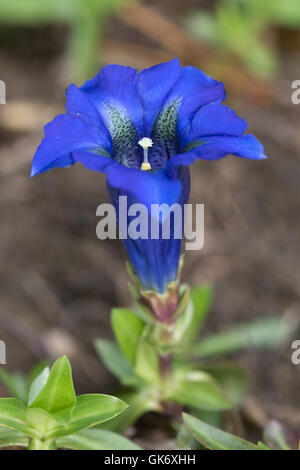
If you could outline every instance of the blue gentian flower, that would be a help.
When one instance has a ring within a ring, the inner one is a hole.
[[[36,175],[56,167],[66,167],[78,162],[91,170],[106,173],[108,190],[113,203],[118,207],[118,195],[128,195],[131,202],[143,203],[149,208],[154,204],[188,203],[190,188],[188,166],[197,159],[216,160],[229,154],[252,159],[266,159],[262,144],[251,134],[244,134],[248,124],[222,103],[226,97],[223,84],[209,77],[193,66],[182,67],[178,60],[174,60],[138,72],[133,68],[114,65],[107,65],[92,79],[79,88],[72,83],[67,90],[66,114],[59,115],[45,127],[45,135],[34,157],[31,175]],[[182,240],[128,240],[125,243],[132,265],[144,289],[154,290],[163,293],[170,282],[176,280]]]

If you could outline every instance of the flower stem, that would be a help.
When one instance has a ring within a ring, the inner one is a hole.
[[[55,450],[54,441],[52,440],[48,440],[44,441],[37,439],[32,438],[29,443],[28,450]]]
[[[162,379],[164,379],[169,378],[172,373],[172,355],[169,353],[165,354],[160,354],[159,357],[160,371]]]

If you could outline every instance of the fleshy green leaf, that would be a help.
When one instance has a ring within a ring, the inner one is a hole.
[[[27,384],[28,392],[33,382],[43,370],[47,367],[49,367],[49,361],[45,360],[43,360],[36,364],[31,370],[28,377],[27,382]]]
[[[25,0],[11,0],[9,3],[2,0],[0,2],[0,15],[2,22],[10,24],[22,24],[22,25],[53,21],[67,21],[70,17],[70,13],[74,5],[74,0],[65,0],[62,2],[59,0]]]
[[[22,434],[17,432],[14,430],[2,428],[0,426],[0,448],[5,447],[19,446],[22,447],[28,447],[29,439],[29,438]]]
[[[47,382],[48,379],[50,374],[50,370],[49,367],[47,367],[43,369],[43,370],[33,381],[30,388],[28,396],[28,406],[32,405],[31,404],[37,397]]]
[[[243,349],[269,347],[275,347],[287,340],[291,334],[292,326],[281,318],[272,317],[272,318],[259,319],[249,324],[243,324],[227,332],[224,332],[206,337],[194,347],[190,354],[193,358],[203,358],[221,355],[227,353],[231,353]]]
[[[98,429],[86,429],[88,430],[81,431],[70,436],[67,436],[57,439],[56,444],[59,448],[66,448],[76,450],[141,450],[138,446],[124,437],[116,433],[109,431]]]
[[[213,379],[207,374],[200,372],[191,372],[184,377],[178,378],[174,384],[170,386],[170,390],[166,389],[166,398],[173,400],[181,404],[203,410],[212,411],[218,411],[230,409],[233,406]]]
[[[193,343],[199,334],[209,311],[212,299],[212,287],[203,285],[187,292],[189,300],[188,304],[181,315],[179,317],[176,323],[173,336],[175,341],[177,342],[181,349],[185,349]],[[181,355],[180,350],[179,353]]]
[[[26,420],[29,425],[36,430],[42,438],[49,432],[54,430],[60,428],[60,423],[51,415],[43,409],[33,408],[28,408],[26,411]]]
[[[17,372],[8,372],[2,368],[0,371],[0,378],[6,387],[13,397],[25,403],[27,402],[27,385],[25,377],[21,373]]]
[[[119,308],[114,310],[113,308],[111,318],[113,330],[120,348],[124,355],[129,361],[133,365],[135,364],[136,354],[137,347],[144,328],[145,324],[141,318],[131,310],[123,308]]]
[[[129,406],[126,410],[115,418],[100,425],[100,429],[101,428],[108,430],[115,431],[119,433],[123,433],[138,420],[138,418],[147,412],[152,411],[157,411],[159,405],[158,398],[153,397],[150,392],[148,387],[144,389],[140,389],[136,391],[126,391],[120,394],[120,398],[126,402]]]
[[[212,426],[188,414],[183,413],[184,422],[188,430],[198,442],[199,442],[205,447],[211,450],[258,450],[258,447],[251,443],[243,439],[237,437]]]
[[[247,387],[247,379],[244,370],[240,367],[234,364],[230,363],[223,363],[205,367],[201,369],[206,372],[214,378],[220,385],[223,391],[225,391],[226,395],[234,405],[240,405],[246,393]]]
[[[209,411],[192,408],[191,410],[190,408],[190,414],[191,414],[195,417],[204,422],[218,428],[222,428],[223,427],[224,417],[224,413],[223,413],[219,411]]]
[[[47,365],[48,365],[46,361],[43,361],[34,366],[29,375],[28,379],[22,374],[18,372],[9,372],[4,369],[0,369],[0,378],[6,387],[13,397],[21,401],[26,405],[28,401],[28,392],[33,381]]]
[[[28,435],[32,437],[37,437],[38,433],[33,429],[29,427],[26,421],[26,408],[24,404],[20,401],[14,398],[2,398],[0,401],[0,425],[14,430],[21,433]]]
[[[65,412],[72,409],[76,403],[76,397],[73,385],[71,366],[67,358],[64,356],[56,361],[52,367],[48,380],[36,398],[31,402],[30,407],[33,408],[40,408],[51,414],[61,417],[61,412]],[[67,419],[66,413],[63,413],[63,422]]]
[[[216,21],[210,13],[203,11],[197,11],[199,12],[194,12],[189,15],[188,16],[185,21],[186,26],[189,31],[194,34],[202,40],[213,44],[216,43],[217,35],[216,29],[217,27]]]
[[[175,446],[176,450],[200,450],[202,447],[200,443],[194,439],[194,438],[184,425],[181,425],[177,434]]]
[[[300,25],[300,17],[299,2],[296,0],[291,0],[287,1],[283,0],[279,0],[281,1],[272,2],[272,15],[276,23],[284,26],[293,28],[298,29]]]
[[[77,398],[77,402],[72,414],[72,418],[70,423],[67,426],[48,432],[46,436],[49,439],[55,437],[65,436],[97,424],[104,422],[113,418],[123,412],[128,406],[121,400],[113,396],[96,394],[90,394],[88,395],[82,395]]]
[[[115,376],[122,381],[134,374],[133,370],[130,364],[127,360],[123,355],[116,343],[108,340],[97,339],[95,342],[95,347],[103,363],[108,370]]]
[[[189,331],[185,334],[188,336],[188,341],[191,342],[195,340],[205,321],[210,310],[212,302],[213,296],[213,288],[209,285],[203,285],[198,287],[191,289],[190,294],[194,309],[193,310],[193,319],[191,323]]]
[[[159,369],[159,362],[158,355],[155,349],[151,344],[146,341],[140,341],[137,352],[136,356],[136,360],[135,371],[138,377],[142,378],[146,382],[151,384],[159,382],[160,378]]]

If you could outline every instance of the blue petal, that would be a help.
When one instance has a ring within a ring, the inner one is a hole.
[[[101,155],[97,153],[89,151],[76,151],[71,154],[75,163],[80,163],[84,165],[87,169],[104,173],[108,172],[107,171],[108,167],[114,166],[119,164],[112,159],[106,156]]]
[[[33,160],[31,177],[55,167],[64,167],[72,165],[75,161],[73,152],[85,152],[89,150],[96,153],[97,159],[101,154],[103,157],[109,157],[109,148],[104,148],[107,143],[101,128],[89,125],[82,119],[62,114],[57,116],[54,120],[45,126],[45,136],[37,150]],[[95,154],[92,152],[92,158],[95,158]],[[106,160],[113,162],[110,158],[106,158]]]
[[[175,59],[166,63],[159,64],[148,69],[143,70],[139,75],[138,86],[139,91],[143,105],[144,117],[144,123],[145,135],[150,137],[152,128],[156,118],[170,91],[179,78],[181,71],[181,66],[178,59]]]
[[[153,168],[164,168],[170,158],[178,153],[177,138],[190,123],[195,113],[202,105],[216,100],[225,98],[224,86],[194,67],[181,68],[178,58],[174,60],[151,68],[141,72],[138,87],[143,103],[146,135],[152,138],[154,145],[150,150],[149,159]]]
[[[136,128],[139,136],[143,138],[143,117],[142,104],[137,90],[138,75],[136,70],[130,67],[125,67],[117,65],[108,65],[102,69],[93,79],[86,82],[81,89],[94,104],[96,108],[100,113],[109,130],[111,123],[111,119],[108,106],[115,108],[122,115],[127,117],[132,121]]]
[[[144,239],[133,240],[129,238],[122,240],[126,248],[129,258],[143,288],[147,290],[153,290],[162,293],[164,293],[169,283],[176,281],[178,274],[178,270],[182,240],[172,238],[168,240],[164,239]]]
[[[190,66],[188,66],[183,68],[179,79],[173,88],[168,98],[166,105],[179,99],[181,103],[178,115],[178,135],[180,135],[190,123],[196,111],[203,105],[219,100],[224,100],[226,97],[223,82],[218,82],[205,74],[197,68]]]
[[[165,170],[158,170],[154,172],[148,171],[144,171],[136,169],[124,167],[120,165],[109,166],[107,170],[107,183],[114,188],[120,189],[134,196],[138,203],[144,204],[150,211],[151,207],[151,204],[168,204],[169,206],[178,201],[182,188],[180,181],[171,179]]]
[[[144,289],[154,290],[162,293],[166,290],[168,283],[177,280],[178,268],[182,241],[182,237],[177,239],[174,236],[174,218],[171,217],[171,237],[168,239],[164,239],[161,231],[158,239],[151,238],[151,219],[149,214],[148,221],[148,238],[133,239],[129,237],[123,240],[125,246],[134,269]],[[117,186],[121,186],[124,189],[118,189],[112,188],[108,180],[108,192],[117,214],[119,213],[119,195],[127,196],[128,207],[137,202],[146,202],[140,200],[140,195],[135,192],[134,196],[132,190],[138,184],[151,184],[151,189],[155,188],[156,180],[158,184],[164,185],[164,190],[160,192],[160,196],[154,200],[146,201],[147,207],[151,203],[167,203],[169,206],[175,202],[182,206],[188,202],[190,185],[189,170],[187,167],[181,167],[178,173],[178,176],[182,189],[178,198],[177,191],[170,198],[170,192],[174,191],[170,185],[170,181],[163,171],[152,173],[143,172],[142,182],[138,174],[138,182],[132,187],[129,183],[130,192],[125,191],[128,184],[120,180],[118,167],[113,170],[117,176]],[[134,175],[132,170],[127,169],[126,173]],[[128,217],[128,225],[132,218]],[[111,168],[108,173],[112,173]]]
[[[182,239],[175,239],[172,235],[170,239],[163,239],[160,232],[159,240],[151,238],[151,218],[149,214],[147,222],[148,227],[147,238],[142,238],[134,239],[129,236],[123,240],[126,249],[131,263],[137,276],[144,289],[149,290],[154,290],[163,293],[166,289],[168,283],[176,280]],[[122,190],[117,190],[108,184],[108,191],[112,202],[116,210],[117,218],[119,213],[119,195],[127,196],[127,200],[128,208],[137,202],[136,198]],[[133,217],[127,217],[127,227],[134,218]],[[173,219],[171,222],[171,234],[173,227]],[[124,211],[122,215],[124,218]]]
[[[233,110],[217,101],[218,102],[211,103],[200,108],[196,113],[192,121],[190,129],[183,135],[180,143],[182,151],[187,145],[197,139],[201,139],[201,136],[239,136],[243,135],[247,127],[246,121],[238,117],[236,113]]]
[[[68,115],[78,118],[78,117],[85,121],[87,125],[92,126],[101,127],[103,145],[107,148],[111,148],[111,138],[109,133],[103,121],[99,112],[93,103],[84,92],[82,92],[76,85],[72,84],[68,88],[66,92],[66,110]]]
[[[267,158],[264,154],[264,149],[262,144],[251,133],[246,135],[237,137],[215,136],[201,137],[201,141],[199,140],[198,145],[186,153],[182,153],[172,157],[168,163],[168,171],[173,175],[175,169],[182,165],[189,165],[197,159],[212,160],[217,160],[229,154],[232,154],[241,157],[258,160]]]

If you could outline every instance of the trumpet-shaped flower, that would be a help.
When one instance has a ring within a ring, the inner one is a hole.
[[[144,70],[139,73],[133,68],[114,65],[107,65],[92,79],[79,88],[72,84],[67,90],[66,114],[61,114],[45,127],[45,135],[34,157],[31,175],[36,175],[56,167],[66,167],[78,162],[89,169],[105,173],[112,202],[118,206],[118,195],[128,195],[131,202],[144,203],[148,209],[153,204],[169,204],[178,203],[182,205],[188,201],[190,189],[188,166],[197,159],[216,160],[229,154],[252,159],[265,159],[263,146],[252,134],[244,134],[247,126],[246,122],[235,114],[233,110],[222,104],[226,97],[223,84],[209,77],[193,66],[182,67],[178,60],[174,60]],[[181,240],[127,240],[125,244],[132,264],[144,288],[164,292],[168,283],[176,279],[181,245]]]

